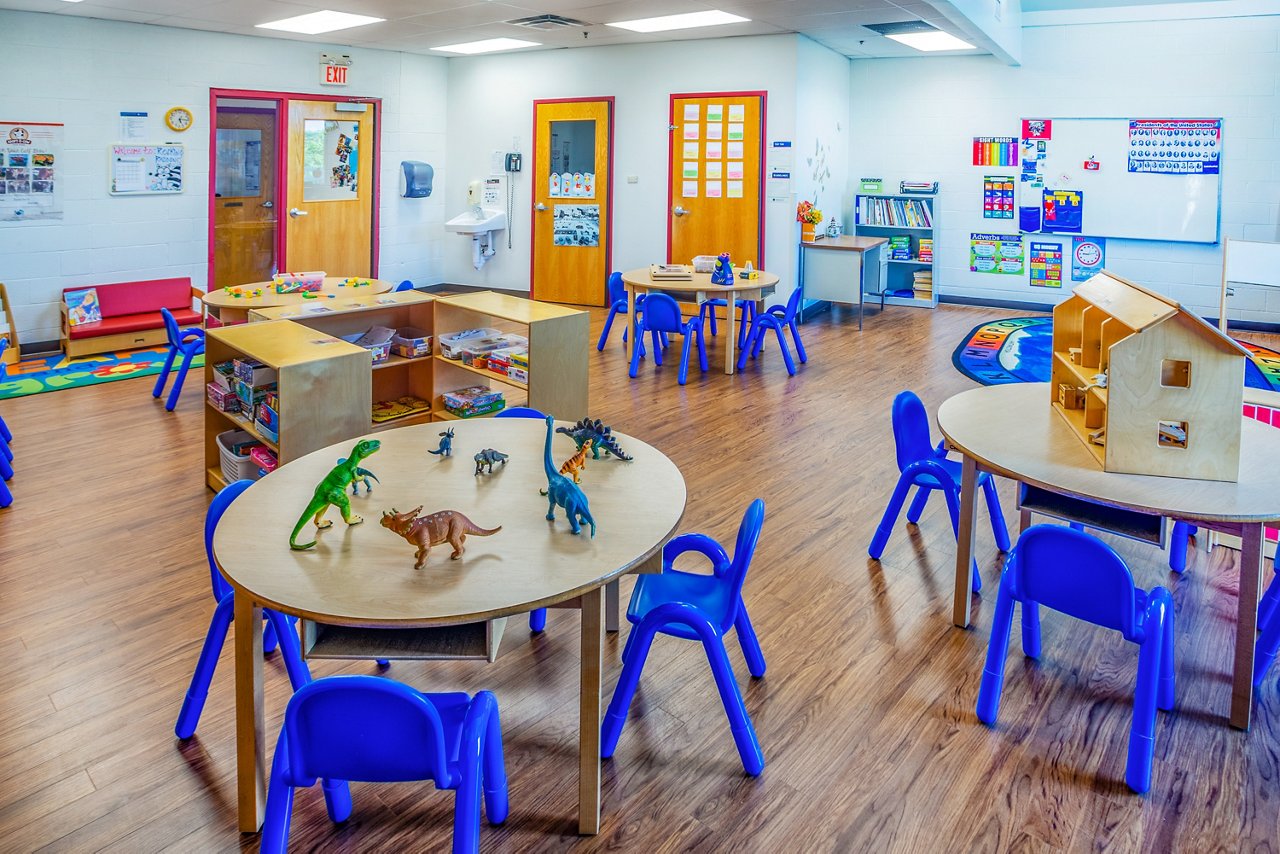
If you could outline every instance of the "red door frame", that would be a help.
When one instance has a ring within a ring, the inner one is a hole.
[[[741,91],[686,93],[674,93],[669,96],[668,125],[675,125],[674,105],[676,100],[687,98],[712,98],[757,97],[761,99],[760,114],[761,118],[759,166],[758,212],[757,216],[758,230],[759,259],[757,269],[766,270],[765,259],[765,187],[767,124],[767,103],[768,91]],[[675,131],[669,131],[668,194],[666,211],[667,225],[666,259],[671,262],[672,235],[671,230],[671,211],[674,203],[672,173],[675,161],[675,146],[678,142]]]
[[[276,147],[277,199],[277,217],[276,252],[278,269],[287,271],[287,225],[285,221],[288,194],[287,150],[289,130],[287,126],[287,103],[294,100],[323,101],[338,103],[366,103],[374,105],[374,145],[372,166],[371,235],[371,278],[377,278],[380,255],[379,224],[379,183],[381,152],[381,119],[382,99],[324,94],[253,90],[210,88],[209,104],[209,144],[207,277],[206,288],[212,285],[215,252],[216,184],[216,158],[217,102],[219,98],[239,98],[274,102],[277,119]]]
[[[606,203],[606,235],[605,258],[606,278],[612,270],[613,207],[615,96],[600,96],[556,99],[534,99],[532,114],[532,133],[533,157],[531,169],[530,232],[530,298],[536,300],[537,296],[534,290],[535,277],[536,235],[535,182],[539,180],[538,161],[537,127],[538,105],[550,104],[607,102],[608,106],[608,139]]]

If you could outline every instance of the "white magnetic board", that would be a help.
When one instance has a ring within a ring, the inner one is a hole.
[[[1040,166],[1044,187],[1038,189],[1019,175],[1019,208],[1042,203],[1044,190],[1076,190],[1083,193],[1080,234],[1087,236],[1204,243],[1218,243],[1221,181],[1219,172],[1192,174],[1130,171],[1130,123],[1145,118],[1054,118]],[[1213,138],[1206,136],[1191,141],[1220,151],[1224,136]],[[1217,169],[1222,157],[1214,152],[1212,168]],[[1086,169],[1086,160],[1097,163],[1097,170]],[[1023,152],[1025,176],[1027,151],[1024,144]],[[1166,140],[1155,138],[1157,147]],[[1159,156],[1166,152],[1153,150]]]
[[[1230,283],[1250,284],[1272,286],[1280,286],[1280,244],[1229,239],[1224,254],[1224,281]]]

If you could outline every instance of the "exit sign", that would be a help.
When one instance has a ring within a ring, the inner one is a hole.
[[[351,57],[347,55],[320,53],[320,84],[331,86],[345,86],[349,83],[348,74],[351,64]]]

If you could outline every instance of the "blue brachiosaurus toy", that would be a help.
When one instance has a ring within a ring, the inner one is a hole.
[[[582,491],[571,479],[559,474],[552,460],[551,449],[555,421],[554,416],[547,416],[546,421],[547,426],[544,456],[544,464],[548,482],[548,489],[541,493],[549,498],[549,509],[546,517],[550,522],[555,519],[554,511],[557,505],[564,508],[573,535],[581,531],[580,521],[589,525],[592,538],[596,531],[596,524],[590,514],[586,496]]]

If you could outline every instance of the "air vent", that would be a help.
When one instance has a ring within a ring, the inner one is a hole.
[[[937,28],[920,20],[912,21],[876,24],[863,24],[863,28],[873,31],[885,36],[915,33],[936,32]]]
[[[506,21],[507,24],[543,31],[565,28],[576,28],[586,26],[585,22],[552,14],[543,14],[534,16]]]

